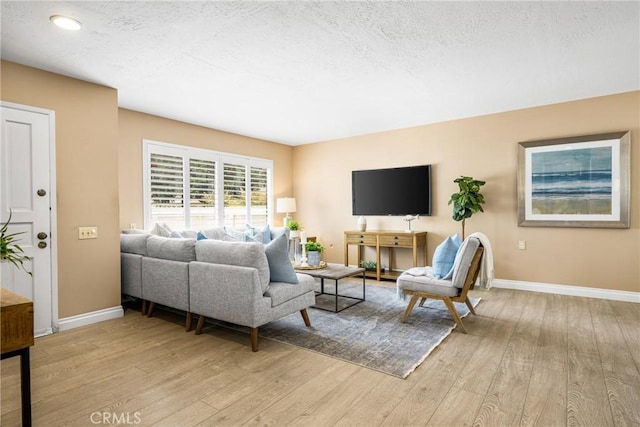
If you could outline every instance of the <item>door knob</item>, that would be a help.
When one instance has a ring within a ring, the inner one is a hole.
[[[47,194],[46,190],[42,189],[38,189],[40,190],[37,190],[37,195],[41,197],[45,196]]]
[[[39,232],[37,235],[37,237],[39,240],[43,240],[47,238],[48,237],[47,233],[43,232]]]
[[[47,247],[47,243],[43,241],[42,241],[38,243],[38,247],[41,249],[43,249]]]

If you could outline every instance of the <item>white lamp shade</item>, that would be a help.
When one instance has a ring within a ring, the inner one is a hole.
[[[279,213],[296,213],[296,202],[295,198],[278,198],[276,202],[276,211]]]

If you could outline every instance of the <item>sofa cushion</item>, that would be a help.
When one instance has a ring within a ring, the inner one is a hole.
[[[287,241],[290,237],[290,230],[286,227],[270,227],[269,232],[270,230],[270,236],[271,240],[274,240],[281,235],[286,235],[286,237]]]
[[[195,250],[195,240],[186,238],[172,238],[156,236],[150,236],[147,242],[147,254],[149,257],[172,260],[186,262],[194,261],[196,259]]]
[[[297,274],[297,285],[293,285],[289,283],[277,282],[272,281],[267,292],[264,294],[272,299],[271,306],[274,307],[314,290],[315,286],[315,280],[311,276],[304,274]]]
[[[291,262],[289,258],[288,241],[285,235],[280,235],[280,236],[266,245],[265,246],[265,252],[269,265],[271,282],[283,282],[296,284],[298,283],[298,279]]]
[[[441,279],[434,277],[432,267],[421,267],[419,268],[409,269],[401,274],[397,280],[397,286],[399,290],[409,289],[411,290],[437,294],[453,297],[459,294],[459,289],[453,286],[453,281]]]
[[[144,256],[148,255],[147,254],[147,240],[152,236],[149,234],[120,234],[120,251],[126,253],[136,254]]]
[[[458,250],[461,244],[457,235],[447,237],[441,244],[437,246],[434,252],[432,263],[433,270],[432,271],[434,277],[440,279],[449,279],[452,277],[454,261]]]
[[[472,237],[468,237],[462,244],[456,256],[454,263],[454,268],[452,280],[454,286],[460,289],[464,287],[464,284],[467,274],[476,251],[480,245],[479,239]]]
[[[264,247],[261,243],[251,242],[233,242],[218,240],[207,239],[196,242],[196,257],[197,261],[229,265],[234,265],[246,267],[252,267],[257,269],[263,294],[268,289],[270,278],[270,272],[267,258]]]

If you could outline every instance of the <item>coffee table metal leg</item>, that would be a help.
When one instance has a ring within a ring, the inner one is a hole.
[[[335,282],[335,312],[338,312],[338,279],[336,279]]]

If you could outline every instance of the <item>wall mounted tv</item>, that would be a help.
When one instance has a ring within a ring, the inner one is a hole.
[[[416,166],[381,169],[352,171],[352,209],[353,215],[413,215],[417,214],[431,216],[432,194],[431,165]]]

